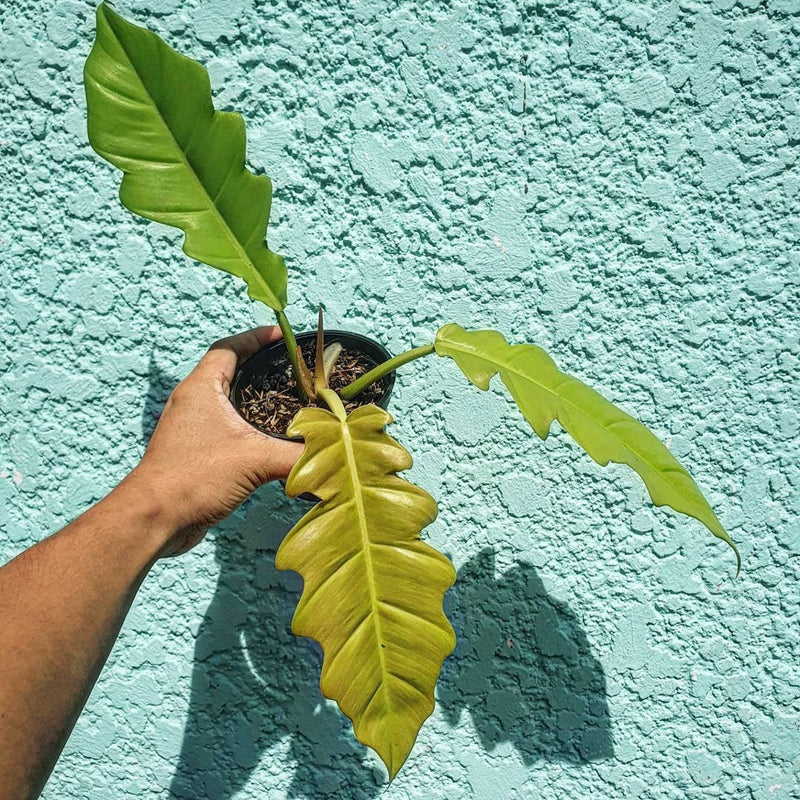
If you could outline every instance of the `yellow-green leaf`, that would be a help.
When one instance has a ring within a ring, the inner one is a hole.
[[[288,478],[286,490],[291,497],[309,491],[321,500],[289,533],[276,554],[276,567],[301,573],[305,586],[292,623],[294,633],[315,638],[325,651],[320,683],[323,695],[337,701],[342,711],[352,720],[356,737],[379,754],[393,778],[410,753],[421,725],[434,709],[434,687],[444,659],[455,647],[455,635],[441,608],[444,594],[455,580],[455,571],[447,558],[420,540],[420,531],[436,518],[437,508],[432,496],[395,474],[412,466],[408,452],[383,429],[393,418],[377,406],[367,405],[346,416],[340,404],[335,414],[317,407],[299,411],[287,433],[305,438],[305,450]]]
[[[245,168],[246,139],[244,121],[239,114],[214,110],[208,73],[202,65],[176,52],[154,33],[129,23],[104,4],[98,6],[96,39],[84,69],[90,144],[101,156],[124,172],[119,194],[123,204],[134,213],[185,231],[184,252],[193,258],[246,280],[250,296],[279,311],[286,306],[287,275],[283,257],[269,250],[265,240],[272,193],[270,178],[254,175]]]
[[[488,389],[491,378],[498,373],[526,419],[541,438],[546,438],[553,421],[557,421],[595,461],[604,466],[611,461],[628,465],[642,477],[655,506],[666,505],[701,522],[716,536],[730,545],[736,554],[738,571],[740,560],[738,551],[694,481],[664,445],[641,423],[615,406],[577,379],[559,371],[552,359],[539,347],[528,344],[510,345],[499,332],[488,330],[470,332],[451,322],[438,330],[435,344],[438,355],[451,357],[467,377],[482,390]]]

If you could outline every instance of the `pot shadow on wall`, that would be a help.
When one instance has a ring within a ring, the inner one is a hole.
[[[249,502],[212,532],[204,546],[214,545],[219,574],[216,591],[202,621],[196,641],[190,701],[182,748],[171,786],[172,798],[210,797],[228,800],[244,787],[267,749],[279,747],[281,760],[294,766],[288,796],[294,798],[328,797],[361,800],[378,797],[385,788],[385,777],[365,748],[354,739],[349,721],[319,693],[321,654],[315,642],[293,636],[289,626],[302,586],[299,576],[275,570],[274,554],[283,537],[309,505],[301,501],[287,499],[278,484],[263,487]],[[539,760],[579,763],[610,757],[612,750],[603,671],[591,654],[586,637],[570,608],[549,598],[532,565],[519,564],[500,576],[495,576],[493,551],[484,549],[460,569],[456,585],[448,594],[445,605],[460,640],[455,653],[446,662],[437,688],[438,708],[453,727],[467,708],[487,752],[501,742],[511,741],[527,765]],[[151,383],[142,416],[143,438],[148,438],[175,382],[151,361]]]

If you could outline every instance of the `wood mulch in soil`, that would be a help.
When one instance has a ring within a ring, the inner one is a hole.
[[[270,374],[264,376],[257,382],[243,388],[238,411],[245,420],[265,433],[285,435],[290,422],[302,407],[295,391],[295,385],[288,356],[284,354],[274,362]],[[329,381],[330,388],[340,390],[376,366],[375,362],[362,353],[344,348],[334,366]],[[348,413],[363,405],[377,402],[385,391],[387,378],[382,378],[370,386],[354,399],[342,401]],[[313,342],[301,347],[302,356],[313,374],[317,343]],[[326,407],[323,401],[319,401],[315,405]]]

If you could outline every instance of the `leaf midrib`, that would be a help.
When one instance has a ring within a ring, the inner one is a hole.
[[[145,96],[163,125],[181,158],[182,163],[194,180],[201,193],[207,200],[211,210],[221,222],[224,231],[234,249],[266,293],[274,302],[276,307],[281,307],[280,301],[260,273],[242,245],[230,227],[225,216],[221,213],[200,179],[194,167],[178,141],[155,100],[149,92],[125,45],[116,33],[107,18],[108,26],[125,56],[142,89]],[[212,123],[217,111],[212,105]]]
[[[381,676],[378,688],[375,693],[385,684],[388,673],[385,661],[384,649],[380,646],[382,642],[382,633],[379,609],[380,600],[377,596],[374,569],[372,561],[371,542],[369,536],[366,511],[364,505],[351,432],[347,420],[340,422],[342,429],[342,437],[348,470],[350,475],[362,544],[373,623],[375,630],[378,656]],[[390,694],[386,693],[386,704],[391,708],[391,699]]]

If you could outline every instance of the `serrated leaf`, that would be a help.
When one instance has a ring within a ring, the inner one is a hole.
[[[202,65],[176,52],[154,33],[129,23],[104,4],[98,7],[96,39],[84,69],[90,144],[101,156],[124,172],[119,198],[129,210],[144,217],[182,229],[186,233],[183,249],[188,256],[246,280],[250,296],[279,311],[286,306],[287,275],[283,257],[269,250],[265,240],[272,195],[271,182],[266,175],[255,176],[245,168],[246,143],[244,121],[239,114],[214,110],[208,73]]]
[[[305,438],[305,450],[288,478],[286,490],[291,497],[308,491],[322,500],[292,528],[276,554],[276,567],[300,572],[305,585],[292,623],[294,633],[316,639],[325,651],[320,687],[353,722],[356,737],[378,753],[393,778],[410,753],[421,725],[434,709],[434,687],[444,659],[455,647],[455,635],[441,608],[444,594],[455,579],[455,571],[447,558],[419,539],[420,531],[436,517],[437,507],[430,494],[395,475],[413,464],[409,453],[383,430],[393,418],[377,406],[365,405],[346,417],[342,408],[338,416],[320,408],[304,408],[297,414],[287,433]]]
[[[491,378],[498,373],[526,419],[542,439],[547,438],[552,422],[556,420],[596,462],[604,466],[611,461],[628,465],[642,477],[655,506],[666,505],[701,522],[716,536],[730,545],[737,556],[737,575],[741,560],[736,548],[692,478],[662,443],[643,424],[624,412],[577,379],[559,371],[552,359],[539,347],[528,344],[510,345],[499,332],[488,330],[470,332],[451,322],[437,332],[435,347],[438,355],[451,357],[470,381],[483,390],[488,389]]]

